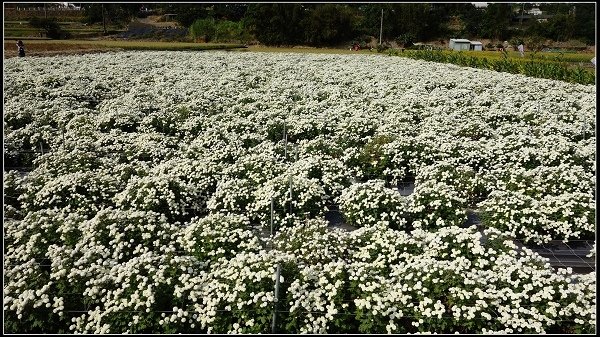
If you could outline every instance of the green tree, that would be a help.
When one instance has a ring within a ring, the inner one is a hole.
[[[392,4],[386,3],[372,3],[368,4],[362,4],[357,7],[358,17],[358,31],[363,35],[379,37],[380,33],[381,14],[383,8],[383,40],[395,38],[396,35],[394,29],[394,20],[390,20],[393,15],[393,11]]]
[[[177,6],[173,6],[173,5],[162,8],[165,13],[169,13],[176,14],[175,19],[179,24],[185,27],[190,27],[196,20],[201,19],[210,19],[214,17],[213,8],[211,4],[185,3],[187,4],[177,4]]]
[[[202,40],[205,42],[209,42],[215,37],[216,27],[215,20],[211,18],[206,18],[202,19],[197,19],[190,27],[189,31],[192,38],[196,40]]]
[[[546,26],[547,28],[547,32],[546,36],[554,40],[559,41],[565,41],[570,39],[573,37],[575,30],[575,16],[571,14],[558,14],[549,19]]]
[[[302,24],[308,12],[308,8],[301,4],[252,4],[248,6],[247,17],[248,23],[259,42],[269,45],[290,45],[304,42],[304,33]]]
[[[403,34],[414,36],[416,40],[427,40],[436,38],[441,36],[445,30],[444,25],[449,19],[444,4],[418,3],[385,3],[383,4],[366,4],[358,7],[359,18],[360,22],[359,27],[359,31],[363,34],[375,36],[379,36],[381,21],[381,13],[383,8],[383,40],[389,40],[396,39]]]
[[[403,33],[405,34],[401,34],[396,40],[397,43],[402,46],[407,48],[408,47],[412,46],[414,43],[416,38],[414,34],[410,33]]]
[[[537,35],[532,35],[528,37],[527,37],[524,42],[528,49],[534,52],[535,53],[539,52],[543,49],[544,45],[544,40],[541,36]]]
[[[47,18],[33,17],[28,20],[31,27],[39,29],[44,33],[46,37],[53,39],[68,38],[68,33],[62,30],[55,17]]]
[[[587,44],[592,44],[595,42],[596,32],[596,21],[595,17],[596,9],[596,3],[579,3],[573,6],[575,9],[574,14],[575,18],[574,31],[573,35],[577,38],[583,39]]]
[[[468,36],[482,36],[484,31],[485,11],[484,9],[480,9],[471,4],[465,4],[465,5],[460,12],[459,16],[464,24],[462,34]]]
[[[240,3],[220,3],[214,5],[213,10],[213,17],[220,20],[225,20],[237,22],[242,20],[246,14],[248,8],[248,4]]]
[[[547,22],[540,23],[533,19],[526,29],[527,35],[539,35],[551,40],[564,41],[575,38],[581,39],[590,45],[595,42],[595,12],[596,8],[594,3],[560,4],[544,4],[540,5],[540,9],[546,14],[553,15]]]
[[[355,25],[355,13],[354,9],[346,5],[334,4],[315,5],[310,11],[303,24],[305,28],[305,40],[307,44],[320,46],[336,44],[354,37],[358,34]]]
[[[388,19],[394,20],[394,35],[397,36],[401,34],[412,34],[418,40],[427,40],[433,38],[438,37],[441,31],[441,22],[442,14],[438,7],[434,4],[428,3],[402,3],[400,4],[394,4],[393,16]]]
[[[485,10],[482,33],[483,37],[499,40],[505,40],[509,38],[509,28],[512,16],[512,12],[511,5],[507,3],[489,3]]]
[[[106,24],[128,24],[132,18],[136,16],[139,11],[141,5],[134,3],[90,3],[85,8],[86,15],[85,20],[87,24],[101,23],[105,20]],[[104,18],[102,12],[104,9]]]

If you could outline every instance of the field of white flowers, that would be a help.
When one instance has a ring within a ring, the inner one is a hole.
[[[293,333],[494,333],[593,333],[596,328],[596,275],[553,269],[548,261],[528,249],[517,248],[513,240],[534,244],[595,238],[595,139],[596,87],[380,55],[335,55],[220,52],[124,52],[75,56],[6,59],[4,67],[4,332],[91,333],[270,333],[275,312],[275,331]],[[330,227],[324,219],[326,212],[337,207],[354,232]],[[464,226],[468,210],[478,210],[482,226]],[[406,180],[416,183],[412,195],[401,195],[395,187]],[[6,167],[34,167],[26,175]],[[256,227],[269,231],[272,225],[275,235],[263,237]],[[281,268],[277,293],[275,270]]]

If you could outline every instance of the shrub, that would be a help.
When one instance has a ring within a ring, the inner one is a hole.
[[[347,164],[355,167],[361,174],[358,178],[365,179],[381,179],[385,180],[393,167],[391,155],[387,150],[386,145],[394,141],[394,137],[386,135],[377,135],[370,139],[368,143],[362,148],[355,159],[351,159]]]
[[[198,19],[191,25],[189,30],[192,38],[196,39],[200,39],[204,42],[210,42],[213,38],[215,34],[216,30],[216,25],[214,19]]]
[[[35,28],[41,29],[49,39],[62,39],[67,38],[71,35],[67,32],[63,31],[58,23],[56,18],[47,18],[33,17],[28,20],[29,21],[29,25]]]

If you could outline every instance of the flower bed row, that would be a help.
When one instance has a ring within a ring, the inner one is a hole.
[[[375,333],[446,332],[561,333],[592,332],[595,327],[595,274],[571,275],[568,271],[556,273],[545,260],[527,249],[516,250],[513,243],[497,230],[486,230],[483,235],[474,228],[446,227],[434,232],[419,230],[408,233],[390,229],[383,225],[368,226],[352,232],[330,231],[323,220],[300,221],[278,233],[267,251],[247,227],[248,219],[242,216],[211,215],[194,221],[182,229],[169,224],[163,216],[153,212],[131,212],[108,209],[81,223],[72,213],[46,211],[33,214],[21,223],[8,225],[7,240],[28,249],[9,252],[7,263],[13,266],[5,276],[12,281],[5,286],[6,325],[9,331],[43,331],[47,332],[118,333],[269,333],[274,309],[278,314],[277,327],[279,331],[306,333]],[[282,265],[278,304],[275,308],[274,287],[276,264]],[[20,236],[28,228],[42,228],[32,236]],[[39,263],[42,257],[50,262]]]

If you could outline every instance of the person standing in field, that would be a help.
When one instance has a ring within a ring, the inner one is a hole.
[[[18,56],[20,57],[24,57],[25,55],[24,45],[22,41],[23,40],[18,40],[17,44],[18,50]]]
[[[520,54],[521,57],[524,57],[524,47],[522,43],[521,42],[518,46],[518,50]]]

